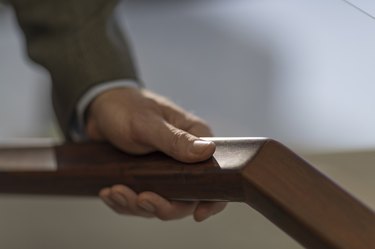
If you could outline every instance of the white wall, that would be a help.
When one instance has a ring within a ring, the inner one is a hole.
[[[148,87],[171,98],[184,107],[207,119],[219,136],[272,136],[301,151],[316,151],[367,148],[374,148],[375,142],[375,118],[373,114],[375,83],[374,65],[375,51],[372,47],[375,42],[374,20],[341,1],[275,0],[257,1],[126,1],[118,11],[132,42],[141,73]],[[51,111],[49,107],[49,77],[37,66],[30,67],[25,63],[22,45],[9,11],[2,9],[0,17],[2,34],[0,38],[1,57],[0,62],[0,98],[4,104],[0,105],[0,138],[34,136],[48,136],[51,132]],[[371,1],[357,1],[371,12],[374,7]]]
[[[251,135],[272,136],[300,150],[307,151],[337,150],[359,148],[374,148],[375,141],[373,108],[375,104],[373,94],[375,87],[374,61],[375,57],[375,39],[374,20],[341,1],[286,0],[282,1],[267,0],[263,1],[170,1],[164,3],[148,1],[131,1],[119,12],[126,22],[145,80],[149,87],[169,96],[188,109],[193,110],[210,121],[218,135],[235,136]],[[363,1],[368,6],[374,7],[373,1]]]

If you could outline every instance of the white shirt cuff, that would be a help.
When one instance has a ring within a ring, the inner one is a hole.
[[[118,80],[114,81],[106,82],[96,85],[91,88],[80,98],[76,107],[76,112],[70,131],[73,141],[83,141],[88,139],[84,131],[85,125],[84,115],[86,110],[91,102],[100,94],[111,89],[118,88],[126,87],[139,88],[140,84],[133,80],[127,80],[121,79],[123,80]]]

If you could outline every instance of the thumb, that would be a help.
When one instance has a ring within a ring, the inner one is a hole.
[[[197,162],[209,159],[213,154],[215,150],[215,144],[211,141],[204,140],[197,137],[191,134],[172,125],[164,120],[162,120],[156,124],[154,123],[156,130],[149,138],[154,147],[179,161],[186,162]]]

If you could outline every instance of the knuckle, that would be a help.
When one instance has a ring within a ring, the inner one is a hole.
[[[189,122],[188,123],[190,124],[188,128],[189,131],[193,134],[197,136],[212,136],[213,134],[213,133],[209,125],[202,119],[196,116],[193,115],[188,118]]]
[[[200,126],[209,128],[208,124],[207,123],[207,122],[202,119],[198,117],[194,117],[193,120],[193,122]]]
[[[114,185],[111,189],[116,192],[124,192],[125,188],[125,186],[121,185]]]
[[[169,221],[173,219],[174,218],[170,215],[172,214],[161,212],[163,213],[158,214],[157,216],[160,220],[165,221]]]
[[[184,139],[185,135],[185,134],[183,131],[177,130],[174,133],[173,138],[172,136],[170,147],[171,151],[170,151],[172,155],[179,156],[182,154],[183,148],[181,148],[182,146],[182,140]]]
[[[175,208],[171,207],[166,208],[166,207],[163,208],[159,207],[159,208],[155,214],[157,218],[163,221],[169,221],[175,219],[178,214],[178,212],[176,212]]]
[[[110,193],[110,192],[109,188],[105,188],[101,190],[100,189],[99,196],[99,197],[103,198],[107,198]]]
[[[212,136],[213,133],[211,129],[204,121],[199,121],[201,122],[196,122],[196,126],[195,124],[196,130],[198,130],[201,134],[198,135],[205,136]]]

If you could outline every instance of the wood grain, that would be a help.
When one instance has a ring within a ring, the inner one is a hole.
[[[160,153],[154,153],[144,156],[135,156],[126,154],[107,144],[92,143],[80,144],[65,144],[54,148],[57,161],[57,171],[12,171],[0,172],[0,193],[6,193],[69,195],[97,195],[101,188],[115,184],[126,184],[138,192],[147,191],[154,191],[169,199],[192,200],[219,200],[245,202],[255,209],[307,248],[368,249],[375,248],[375,213],[283,145],[271,139],[239,138],[212,138],[217,146],[214,157],[201,163],[189,164],[178,162]]]
[[[248,166],[243,169],[242,174],[246,191],[247,200],[245,201],[294,238],[307,248],[359,248],[375,248],[375,213],[310,165],[283,145],[273,140],[268,140]]]

